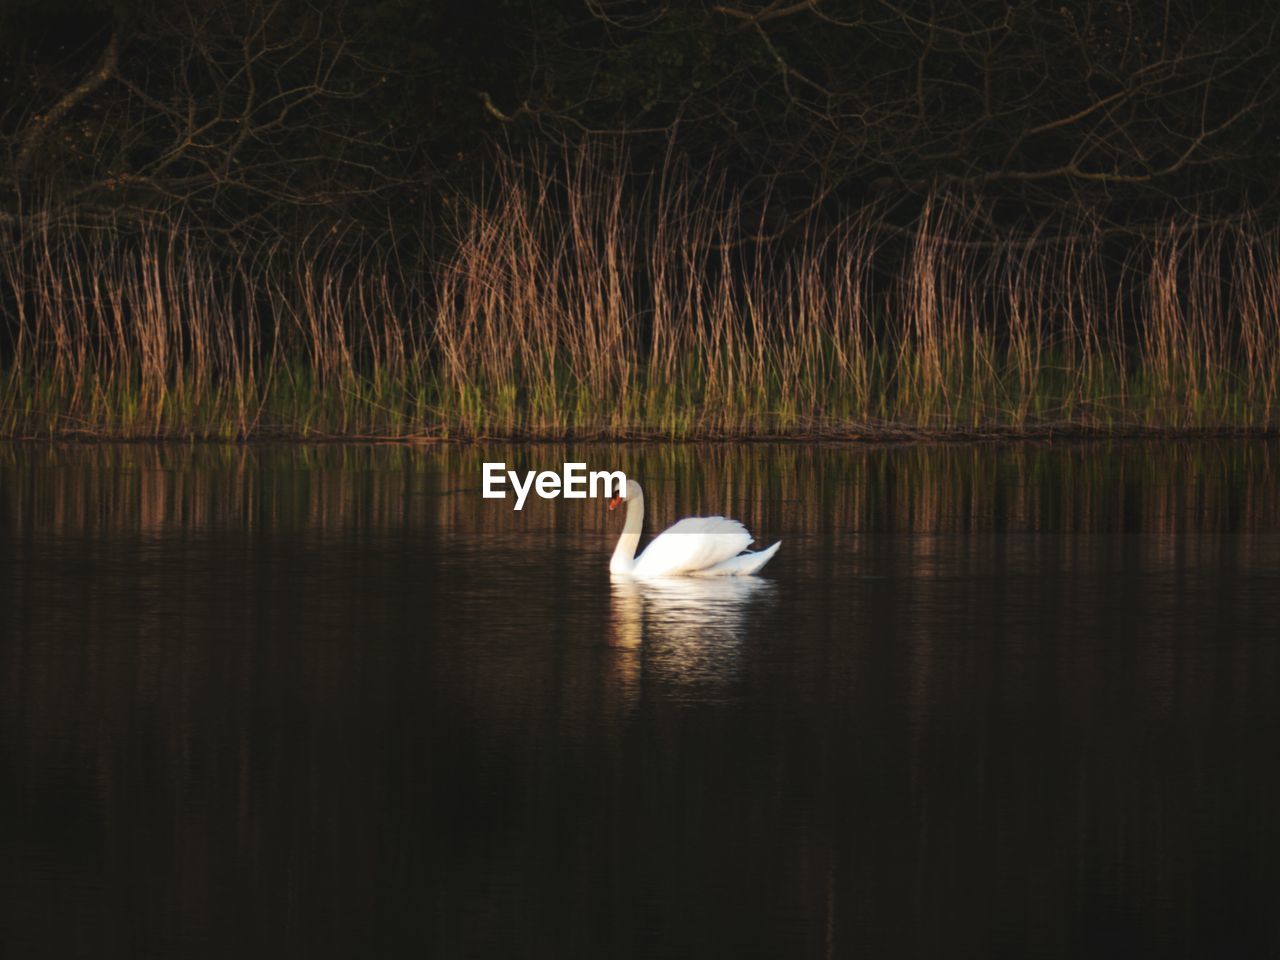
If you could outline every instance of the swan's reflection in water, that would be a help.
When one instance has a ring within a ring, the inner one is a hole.
[[[631,656],[638,654],[645,681],[677,689],[682,696],[703,699],[721,692],[740,677],[743,663],[743,647],[752,620],[775,601],[776,591],[773,582],[755,577],[698,578],[678,577],[643,581],[614,577],[612,585],[612,617],[610,643]]]

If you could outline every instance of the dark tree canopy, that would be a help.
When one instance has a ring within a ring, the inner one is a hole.
[[[620,148],[632,169],[648,172],[675,158],[699,168],[715,167],[749,202],[766,196],[777,229],[811,213],[876,202],[905,222],[938,190],[956,196],[996,229],[1026,229],[1078,217],[1137,231],[1170,215],[1211,219],[1248,214],[1274,220],[1280,132],[1280,11],[1272,0],[1106,0],[795,0],[656,3],[633,0],[356,0],[339,4],[262,0],[207,4],[186,0],[10,0],[0,8],[0,219],[58,215],[116,220],[179,211],[213,229],[243,232],[339,222],[421,221],[452,194],[472,189],[493,150],[573,150],[588,140]]]

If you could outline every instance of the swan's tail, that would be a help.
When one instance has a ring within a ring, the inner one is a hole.
[[[696,571],[694,575],[701,576],[745,576],[754,574],[764,567],[776,553],[781,545],[781,540],[761,551],[744,553],[728,559],[703,570]]]

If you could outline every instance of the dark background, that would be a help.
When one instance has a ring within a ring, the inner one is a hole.
[[[994,233],[1037,232],[1085,221],[1116,232],[1152,232],[1168,221],[1276,220],[1275,162],[1280,144],[1278,9],[1271,0],[1134,2],[847,0],[711,2],[355,0],[338,4],[253,0],[208,4],[179,0],[7,0],[0,7],[0,219],[23,227],[52,218],[122,223],[181,215],[185,224],[235,237],[297,238],[316,228],[374,233],[439,225],[459,198],[482,196],[496,153],[544,160],[591,144],[642,178],[717,170],[770,234],[873,203],[890,223],[910,224],[940,193],[957,200]]]

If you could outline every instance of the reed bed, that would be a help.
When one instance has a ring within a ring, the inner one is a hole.
[[[0,436],[184,437],[605,438],[865,437],[1037,432],[1274,431],[1280,423],[1280,233],[1237,220],[1208,228],[1171,222],[1157,234],[1118,240],[1083,222],[1032,238],[992,238],[945,196],[934,197],[912,227],[893,226],[874,208],[857,209],[835,223],[812,220],[765,239],[766,223],[714,180],[668,174],[645,181],[587,154],[566,164],[504,162],[481,199],[456,203],[448,233],[409,243],[337,229],[234,253],[179,221],[117,231],[61,224],[8,232],[0,251]]]

